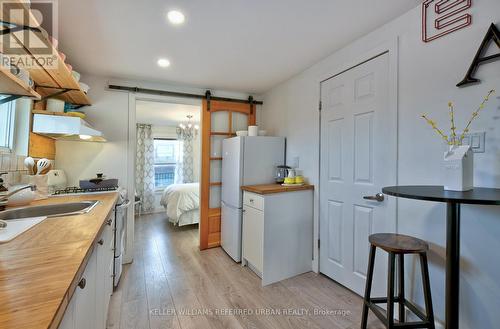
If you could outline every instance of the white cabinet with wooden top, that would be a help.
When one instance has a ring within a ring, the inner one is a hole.
[[[113,227],[115,215],[113,210],[108,217],[104,226],[102,232],[94,246],[89,259],[72,296],[59,326],[59,329],[106,329],[106,320],[109,307],[110,298],[113,291],[113,248],[114,244]]]
[[[113,251],[114,245],[114,233],[113,231],[115,216],[114,210],[106,222],[102,233],[96,245],[97,268],[95,312],[96,312],[96,323],[95,328],[106,328],[106,322],[110,299],[110,297],[113,291],[113,265],[114,255]]]
[[[243,186],[243,217],[242,240],[242,265],[246,265],[261,277],[263,286],[307,272],[312,270],[313,244],[313,185],[290,187],[284,187],[274,184]]]
[[[97,254],[94,249],[87,263],[84,271],[79,280],[72,297],[66,310],[63,318],[59,326],[59,329],[79,329],[96,328],[96,292],[97,270]]]

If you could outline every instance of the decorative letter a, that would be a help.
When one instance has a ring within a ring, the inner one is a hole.
[[[500,59],[500,53],[488,56],[482,57],[489,45],[492,40],[497,46],[500,50],[500,33],[496,26],[492,23],[485,36],[474,58],[472,63],[465,76],[463,80],[457,84],[457,87],[462,87],[474,83],[480,82],[480,80],[473,77],[473,75],[479,66],[480,65],[490,62],[496,59]]]

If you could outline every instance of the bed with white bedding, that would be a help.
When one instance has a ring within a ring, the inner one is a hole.
[[[160,203],[166,210],[169,221],[175,225],[181,226],[199,223],[199,183],[190,183],[186,184],[173,184],[165,188]]]

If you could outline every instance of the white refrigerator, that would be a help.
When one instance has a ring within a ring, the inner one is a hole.
[[[274,183],[276,166],[285,164],[285,138],[281,137],[277,137],[258,136],[256,137],[236,137],[223,140],[222,157],[223,157],[222,166],[221,227],[221,247],[237,262],[241,262],[242,224],[242,195],[241,186],[249,185]]]

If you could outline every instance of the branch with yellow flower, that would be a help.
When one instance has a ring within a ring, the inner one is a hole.
[[[422,114],[422,118],[431,126],[433,130],[445,140],[448,145],[454,145],[452,146],[462,145],[464,139],[469,130],[472,123],[479,115],[479,112],[484,108],[490,97],[495,91],[494,89],[489,91],[487,95],[483,100],[476,111],[473,112],[471,117],[462,133],[458,139],[457,138],[455,120],[454,106],[452,102],[448,103],[450,119],[451,123],[451,129],[450,136],[446,135],[442,130],[438,128],[436,122],[430,119],[426,114]]]
[[[469,129],[474,119],[478,116],[480,111],[483,109],[484,109],[485,105],[488,101],[490,96],[494,93],[495,93],[495,90],[490,90],[486,97],[483,100],[476,111],[472,113],[472,115],[461,135],[459,141],[460,145],[465,137],[465,134],[469,132]]]
[[[456,127],[454,117],[454,110],[453,103],[450,101],[448,104],[450,116],[451,126],[451,134],[452,142],[455,143],[457,135],[456,134]]]
[[[422,114],[422,118],[424,118],[427,122],[428,124],[432,126],[433,130],[434,130],[449,144],[450,142],[447,135],[444,134],[437,126],[435,122],[427,117],[426,114]]]

